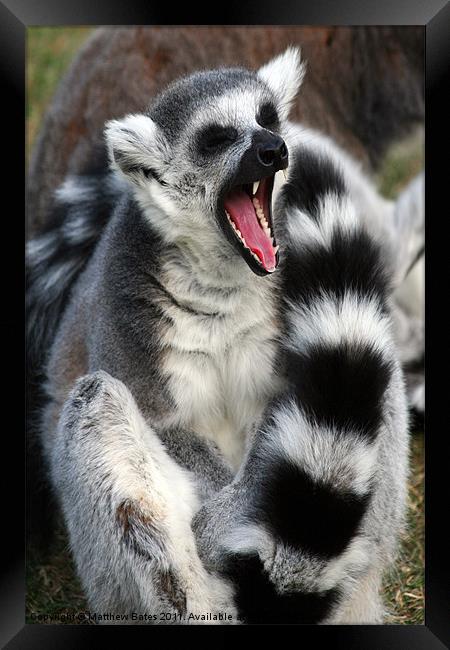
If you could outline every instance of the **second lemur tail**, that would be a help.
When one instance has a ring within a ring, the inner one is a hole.
[[[42,387],[44,379],[44,369],[48,351],[54,337],[73,285],[89,259],[96,245],[116,203],[123,191],[123,182],[105,167],[94,173],[68,177],[55,193],[54,204],[45,228],[41,233],[26,244],[26,287],[25,304],[26,308],[27,406],[27,454],[28,534],[39,536],[46,527],[46,514],[50,509],[44,504],[48,497],[37,429],[40,413],[44,405],[45,397]]]
[[[69,176],[56,192],[53,208],[44,231],[27,243],[26,258],[26,305],[28,354],[35,360],[42,360],[54,335],[72,286],[89,259],[111,214],[113,207],[123,191],[123,182],[114,173],[106,171],[91,175]]]

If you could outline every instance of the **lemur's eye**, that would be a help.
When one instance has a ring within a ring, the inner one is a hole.
[[[199,149],[206,153],[212,153],[229,145],[236,141],[238,134],[237,130],[233,127],[223,127],[216,125],[210,125],[206,127],[199,133],[198,140]]]
[[[279,118],[275,107],[271,102],[266,102],[261,106],[256,118],[257,123],[264,128],[273,130],[279,127]]]

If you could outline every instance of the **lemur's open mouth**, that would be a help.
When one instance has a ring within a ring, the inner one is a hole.
[[[272,273],[278,265],[278,247],[275,241],[272,220],[272,208],[271,204],[274,181],[274,174],[255,182],[234,187],[224,198],[224,206],[228,221],[241,244],[243,256],[255,272],[261,274]]]

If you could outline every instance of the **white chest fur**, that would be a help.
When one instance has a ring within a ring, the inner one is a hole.
[[[274,301],[274,287],[269,278],[256,279],[256,287],[222,288],[220,293],[211,289],[200,298],[197,292],[195,302],[188,301],[198,312],[172,304],[163,306],[173,323],[164,334],[164,370],[176,407],[171,424],[188,428],[214,441],[234,467],[238,467],[244,452],[247,435],[259,418],[269,398],[279,390],[279,382],[275,376],[277,323]]]

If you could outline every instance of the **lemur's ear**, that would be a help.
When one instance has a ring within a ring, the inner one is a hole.
[[[270,61],[258,70],[258,75],[264,80],[274,93],[278,101],[280,115],[284,120],[288,117],[290,106],[296,95],[303,80],[306,70],[306,64],[301,62],[300,51],[298,47],[289,47],[285,52],[279,55]]]
[[[142,114],[131,114],[120,120],[112,120],[106,123],[105,134],[111,166],[118,169],[130,179],[135,181],[151,176],[158,178],[158,171],[164,159],[165,140],[159,128],[151,118]]]

